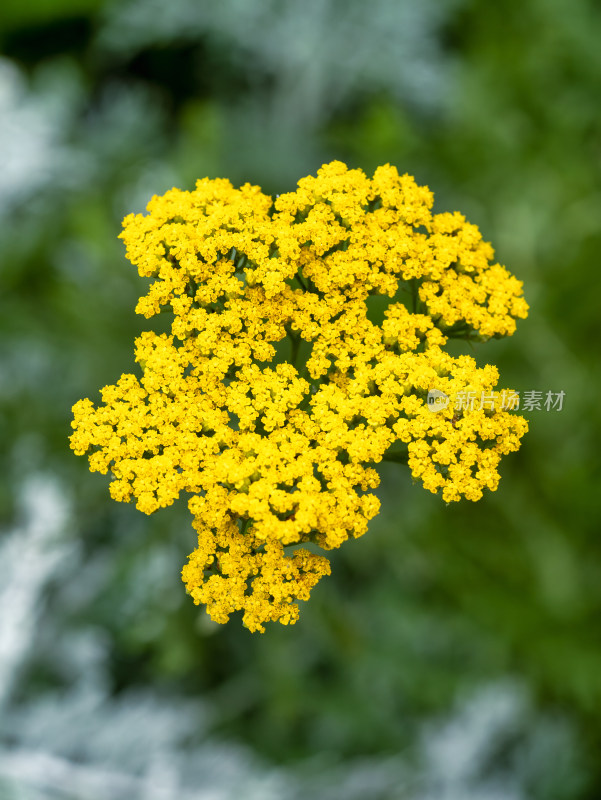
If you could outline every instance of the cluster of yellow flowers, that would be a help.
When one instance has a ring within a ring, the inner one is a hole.
[[[155,278],[136,310],[148,318],[164,310],[174,313],[170,334],[142,333],[135,345],[142,376],[123,375],[116,385],[103,388],[101,406],[84,399],[75,405],[71,446],[77,454],[90,453],[90,469],[113,474],[110,491],[115,500],[135,499],[138,508],[149,514],[187,492],[199,543],[182,572],[188,593],[218,622],[226,622],[233,611],[242,610],[244,626],[264,632],[264,621],[294,622],[298,617],[297,599],[306,599],[321,576],[330,572],[328,558],[302,546],[311,543],[326,551],[364,533],[379,509],[376,464],[384,458],[406,461],[415,477],[446,501],[481,498],[483,488],[496,489],[500,456],[516,449],[527,427],[524,418],[500,409],[430,411],[425,398],[429,390],[438,390],[451,397],[462,391],[491,392],[499,377],[495,367],[478,368],[470,356],[453,357],[443,349],[450,336],[490,337],[513,334],[516,318],[527,316],[521,283],[492,260],[493,250],[459,213],[431,214],[432,193],[389,165],[378,168],[372,179],[335,161],[300,181],[297,190],[272,199],[250,184],[235,190],[228,180],[199,180],[193,192],[172,190],[150,201],[147,215],[128,215],[121,236],[141,275]],[[369,321],[367,299],[375,294],[391,297],[382,326]],[[301,339],[309,355],[297,366]],[[289,337],[290,350],[274,345]]]

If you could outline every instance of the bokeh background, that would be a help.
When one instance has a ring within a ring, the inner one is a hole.
[[[289,0],[124,0],[2,0],[0,15],[0,800],[194,800],[319,798],[325,800],[598,800],[601,796],[601,384],[599,364],[601,312],[601,7],[592,0],[421,0]],[[563,410],[529,412],[530,429],[520,452],[504,459],[500,489],[477,503],[446,504],[412,483],[406,467],[382,466],[382,510],[365,536],[332,554],[333,575],[319,584],[295,627],[270,626],[265,635],[250,635],[237,619],[218,627],[186,597],[178,574],[195,541],[184,503],[148,517],[108,499],[107,482],[67,449],[72,404],[133,369],[133,338],[150,323],[132,312],[144,284],[125,259],[118,236],[122,217],[171,187],[192,188],[197,177],[229,177],[236,185],[249,180],[276,194],[335,157],[369,172],[387,161],[435,190],[437,210],[461,210],[496,247],[497,258],[522,280],[532,310],[513,338],[476,346],[477,361],[499,365],[503,387],[565,393]]]

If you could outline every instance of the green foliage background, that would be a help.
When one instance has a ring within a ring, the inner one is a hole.
[[[384,22],[363,25],[358,3],[324,2],[331,17],[314,41],[300,23],[320,7],[290,2],[287,15],[274,3],[224,4],[221,18],[210,3],[173,4],[200,19],[196,27],[164,19],[127,11],[145,4],[110,4],[85,0],[34,0],[26,4],[4,1],[0,15],[3,75],[10,75],[6,117],[23,120],[22,158],[31,160],[26,133],[37,130],[38,165],[29,184],[9,165],[1,176],[0,404],[1,523],[10,526],[17,515],[14,499],[24,476],[40,470],[59,477],[75,502],[75,538],[83,548],[82,566],[50,588],[44,601],[68,651],[69,637],[87,626],[101,629],[109,644],[111,693],[143,685],[211,699],[215,734],[242,741],[273,763],[288,764],[317,757],[337,762],[411,750],[421,722],[445,713],[477,687],[510,678],[525,686],[531,698],[531,716],[497,757],[511,773],[540,713],[564,719],[572,733],[573,753],[558,752],[545,780],[533,781],[528,797],[601,797],[601,526],[600,411],[601,91],[601,8],[590,0],[425,3],[421,9],[423,48],[395,37],[411,4],[377,3]],[[272,625],[264,636],[248,634],[236,620],[217,628],[185,597],[178,573],[194,543],[184,503],[148,518],[109,500],[106,478],[88,473],[85,461],[67,451],[71,404],[133,369],[133,338],[147,323],[132,312],[142,285],[117,239],[122,217],[173,185],[187,189],[205,175],[260,183],[267,192],[288,191],[298,178],[335,157],[368,171],[387,161],[434,189],[437,210],[459,210],[479,226],[503,263],[524,282],[531,313],[511,339],[477,346],[477,361],[499,366],[502,386],[566,393],[563,411],[533,411],[521,451],[504,461],[500,489],[477,503],[448,506],[413,484],[405,467],[382,466],[382,511],[367,535],[332,555],[332,576],[322,581],[293,629]],[[51,642],[42,640],[23,691],[33,693],[69,681]],[[386,28],[396,58],[388,63],[380,41]],[[344,24],[362,47],[345,49]],[[157,582],[153,566],[157,559],[169,565]],[[95,576],[97,592],[76,588]]]

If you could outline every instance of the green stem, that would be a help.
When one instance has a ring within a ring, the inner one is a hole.
[[[300,346],[300,342],[301,338],[300,333],[293,333],[291,330],[288,335],[289,335],[291,342],[291,362],[296,369],[297,363],[299,350]]]
[[[411,281],[412,305],[412,309],[413,313],[416,313],[418,308],[418,291],[417,282],[414,277]]]

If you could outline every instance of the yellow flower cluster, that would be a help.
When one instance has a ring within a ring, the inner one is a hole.
[[[472,357],[453,357],[443,349],[451,335],[483,339],[514,333],[516,318],[527,316],[521,283],[492,260],[493,250],[460,214],[431,214],[432,193],[389,165],[378,168],[372,179],[335,161],[274,201],[252,185],[236,189],[226,180],[200,180],[192,192],[173,190],[150,201],[147,215],[128,215],[121,236],[140,274],[154,279],[136,310],[148,318],[166,309],[173,314],[170,334],[142,333],[135,345],[142,376],[123,375],[116,385],[103,388],[101,406],[84,399],[75,405],[71,446],[77,454],[89,453],[90,469],[112,474],[111,495],[149,514],[187,493],[199,544],[181,573],[189,593],[219,623],[240,609],[250,631],[263,631],[265,621],[296,622],[298,605],[330,567],[326,557],[313,551],[337,548],[349,538],[362,535],[380,507],[371,491],[379,482],[374,466],[385,458],[404,460],[429,491],[441,492],[443,500],[480,499],[483,488],[496,489],[500,456],[517,448],[527,426],[523,418],[504,410],[456,411],[451,407],[434,414],[428,408],[425,395],[434,388],[452,397],[462,391],[491,392],[499,377],[494,367],[477,368]],[[375,294],[391,297],[382,326],[369,321],[367,300]],[[307,358],[297,368],[300,343]]]

